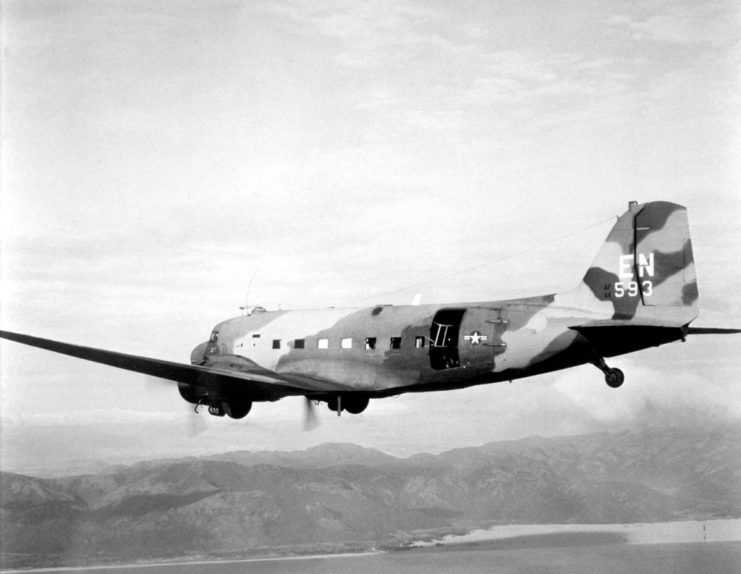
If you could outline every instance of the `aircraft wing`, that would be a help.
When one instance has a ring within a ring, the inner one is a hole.
[[[203,386],[228,388],[238,384],[241,395],[248,395],[255,401],[273,401],[285,396],[313,395],[340,389],[337,385],[325,381],[291,375],[282,375],[264,368],[246,358],[240,358],[237,371],[210,366],[192,365],[133,355],[61,342],[7,331],[0,331],[1,338],[90,361],[198,387]]]

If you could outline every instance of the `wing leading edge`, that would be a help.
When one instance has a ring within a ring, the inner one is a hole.
[[[329,390],[317,381],[306,381],[298,377],[284,376],[261,367],[254,362],[243,359],[240,363],[240,373],[206,366],[190,365],[61,342],[7,331],[0,331],[0,338],[62,354],[118,368],[190,385],[196,387],[218,387],[226,389],[238,387],[242,395],[247,394],[253,401],[273,401],[285,396],[305,395]],[[244,361],[249,361],[246,369]]]

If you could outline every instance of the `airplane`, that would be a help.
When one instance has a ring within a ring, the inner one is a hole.
[[[374,305],[369,307],[280,310],[251,307],[242,315],[217,323],[208,340],[193,348],[189,365],[66,343],[0,330],[4,339],[175,382],[182,398],[193,405],[207,407],[210,415],[240,419],[250,413],[253,403],[278,400],[290,396],[304,396],[309,410],[312,403],[325,402],[332,412],[358,414],[365,410],[370,400],[414,392],[442,391],[513,380],[590,363],[602,371],[607,385],[616,389],[624,383],[623,371],[609,367],[604,359],[684,339],[687,335],[740,333],[739,329],[689,327],[698,315],[698,289],[686,207],[663,200],[639,204],[632,200],[627,211],[618,218],[597,256],[576,288],[566,292],[508,300],[465,303],[414,305]]]

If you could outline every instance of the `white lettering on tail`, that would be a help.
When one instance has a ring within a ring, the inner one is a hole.
[[[655,272],[654,261],[654,254],[653,252],[648,255],[648,259],[644,254],[638,254],[638,260],[639,276],[642,278],[646,273],[649,277],[653,277]]]
[[[633,278],[633,270],[634,256],[629,254],[630,255],[620,255],[619,258],[619,274],[618,272],[620,278]]]

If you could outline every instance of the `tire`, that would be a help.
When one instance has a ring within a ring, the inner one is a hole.
[[[360,396],[358,397],[347,397],[343,399],[343,408],[352,414],[359,414],[363,412],[367,407],[369,403],[369,398],[366,396]]]
[[[624,380],[624,373],[619,369],[615,368],[611,368],[605,375],[605,381],[609,387],[614,388],[618,388],[623,384]]]
[[[242,419],[251,411],[252,403],[248,401],[244,402],[224,402],[222,405],[224,411],[230,418],[235,419]]]

